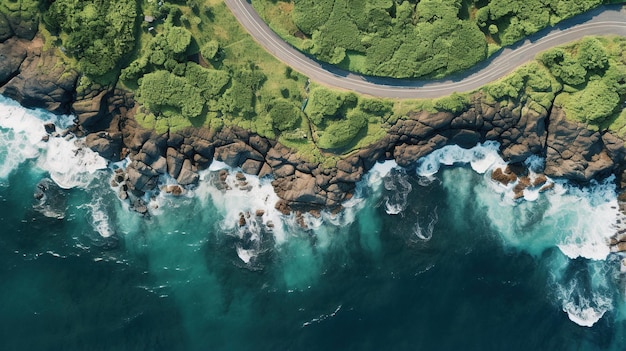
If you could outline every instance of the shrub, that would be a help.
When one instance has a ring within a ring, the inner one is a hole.
[[[215,57],[219,49],[219,43],[215,40],[211,40],[202,46],[201,50],[201,54],[204,59],[207,60],[213,60]]]
[[[615,111],[619,104],[620,98],[618,94],[610,87],[601,80],[597,80],[588,83],[586,88],[570,96],[567,110],[571,115],[570,117],[590,123],[595,124],[599,124],[603,122]]]
[[[301,111],[291,102],[287,100],[281,99],[275,102],[269,113],[272,121],[272,125],[279,131],[285,131],[291,129],[300,123],[301,117]]]
[[[588,70],[605,70],[608,66],[608,57],[606,51],[603,46],[598,39],[594,38],[584,38],[579,45],[577,58],[580,65]]]
[[[344,103],[344,95],[322,87],[317,87],[310,92],[309,96],[309,100],[305,111],[308,115],[310,120],[316,125],[321,125],[327,118],[335,116]]]
[[[317,142],[318,146],[323,149],[333,149],[342,148],[346,146],[355,139],[360,132],[367,126],[368,120],[367,116],[362,112],[354,109],[347,117],[347,119],[342,120],[331,123],[323,132]]]
[[[177,108],[184,117],[191,118],[201,115],[206,101],[202,98],[200,90],[187,82],[184,78],[177,76],[167,71],[160,70],[147,74],[139,80],[139,90],[138,90],[140,101],[146,105],[154,112],[162,112],[168,108]]]
[[[209,69],[204,68],[193,62],[188,62],[187,65],[185,77],[189,83],[200,89],[203,97],[208,100],[209,99],[214,98],[221,94],[224,88],[230,80],[229,74],[225,71]]]
[[[135,43],[134,31],[136,16],[136,0],[87,0],[83,1],[57,0],[50,5],[44,16],[44,21],[52,32],[60,32],[66,34],[61,36],[64,46],[69,54],[77,58],[80,68],[85,74],[97,76],[103,75],[116,68],[119,60],[131,50]]]
[[[455,92],[448,96],[440,98],[435,101],[434,105],[435,109],[457,113],[461,112],[465,110],[469,104],[469,100],[467,96],[459,94]]]
[[[166,30],[167,44],[168,46],[175,54],[184,53],[191,42],[191,33],[184,28],[180,27],[170,27]]]

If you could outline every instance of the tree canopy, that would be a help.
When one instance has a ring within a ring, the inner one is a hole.
[[[66,0],[55,0],[50,6],[43,18],[50,31],[59,34],[63,34],[63,47],[67,53],[73,56],[77,59],[82,71],[88,75],[99,76],[115,69],[120,59],[130,51],[135,43],[134,29],[137,18],[137,0],[86,0],[82,1]]]
[[[287,28],[299,28],[299,33],[290,32],[302,39],[303,34],[309,38],[292,41],[301,49],[314,55],[319,59],[363,74],[401,78],[412,77],[440,77],[464,70],[485,59],[489,52],[494,52],[498,47],[510,44],[541,29],[598,6],[603,0],[416,0],[291,0],[294,5],[291,15],[294,24],[285,25],[281,33],[285,33]],[[253,2],[276,2],[272,0],[257,0]],[[577,66],[572,66],[572,74],[576,74]]]

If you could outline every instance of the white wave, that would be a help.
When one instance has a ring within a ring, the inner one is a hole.
[[[436,206],[431,213],[428,224],[425,229],[420,225],[419,220],[417,221],[413,232],[418,239],[424,241],[428,241],[432,238],[435,226],[439,220],[437,212]]]
[[[91,217],[91,225],[96,232],[101,236],[105,238],[111,237],[115,232],[110,222],[109,216],[103,207],[105,206],[101,203],[101,199],[97,199],[86,205],[90,209]]]
[[[524,200],[529,201],[536,201],[539,197],[540,194],[539,189],[534,188],[527,188],[523,190],[523,194]]]
[[[473,169],[479,173],[484,173],[483,182],[476,183],[467,172],[450,171],[443,174],[443,183],[450,195],[449,201],[464,203],[484,209],[489,222],[507,245],[530,253],[538,258],[550,248],[559,248],[554,255],[561,257],[557,264],[548,267],[555,276],[555,293],[562,308],[567,314],[569,319],[581,326],[591,327],[613,308],[614,301],[609,286],[610,274],[602,270],[610,253],[608,240],[615,232],[621,215],[617,201],[614,176],[598,182],[593,180],[588,186],[580,187],[563,180],[547,180],[547,184],[553,187],[553,191],[542,193],[538,191],[543,185],[526,187],[523,191],[524,201],[514,201],[515,182],[505,185],[491,180],[488,170],[497,167],[506,167],[506,163],[496,154],[497,148],[493,145],[479,152],[452,147],[445,148],[418,161],[417,175],[433,177],[441,165],[470,163],[477,158],[481,161],[473,163]],[[533,184],[544,167],[544,159],[533,157],[525,162],[529,170],[530,183]],[[413,233],[420,240],[429,240],[430,231],[418,222]],[[566,269],[574,270],[584,268],[573,277],[563,274]],[[462,221],[462,211],[457,214]],[[568,268],[575,263],[576,267]]]
[[[387,214],[394,215],[400,214],[406,209],[407,205],[408,196],[412,189],[412,186],[408,180],[408,176],[404,170],[405,169],[392,169],[388,174],[383,177],[384,193],[385,209]]]
[[[612,310],[614,303],[611,291],[609,287],[609,281],[613,279],[611,271],[606,269],[606,262],[593,261],[579,262],[575,268],[569,267],[574,261],[568,260],[559,255],[554,255],[549,265],[552,269],[556,295],[562,306],[562,310],[567,313],[569,319],[580,326],[591,327],[601,319],[607,312]],[[571,274],[572,270],[576,270],[576,274]]]
[[[237,245],[236,248],[237,254],[238,256],[244,263],[249,264],[252,259],[256,256],[256,252],[253,250],[248,250],[244,249],[239,245]]]
[[[245,180],[238,180],[236,175],[239,170],[214,162],[209,169],[200,173],[200,180],[198,185],[191,193],[198,197],[204,203],[210,200],[216,207],[223,219],[218,223],[221,229],[227,231],[233,231],[238,228],[241,214],[244,214],[248,230],[259,232],[261,227],[255,227],[258,221],[264,230],[271,232],[276,242],[281,243],[287,239],[284,224],[286,217],[276,209],[275,205],[279,199],[274,190],[269,179],[263,179],[250,175],[245,175]],[[214,184],[217,175],[214,170],[227,169],[229,173],[224,182],[229,190],[223,191],[218,189]],[[238,233],[242,235],[240,231],[235,231]]]
[[[563,311],[567,313],[569,319],[573,322],[581,326],[587,327],[591,327],[603,317],[605,313],[611,309],[612,305],[612,300],[602,295],[594,295],[591,300],[581,297],[580,296],[578,304],[570,300],[565,301],[563,305]]]
[[[86,188],[94,178],[94,172],[107,168],[107,161],[96,153],[84,145],[81,140],[72,139],[67,141],[65,138],[56,137],[51,139],[47,142],[47,146],[44,153],[38,159],[37,165],[41,168],[48,171],[51,177],[61,188],[68,189],[77,187],[82,188]]]
[[[64,129],[72,125],[73,117],[65,115],[58,116],[42,110],[36,110],[23,108],[16,102],[7,98],[0,96],[0,162],[0,178],[4,179],[21,164],[29,159],[37,159],[37,167],[49,172],[52,179],[62,188],[85,187],[92,181],[95,170],[106,168],[106,161],[94,152],[81,145],[81,141],[71,138],[51,137],[47,143],[42,140],[47,134],[44,127],[46,123],[55,124],[57,128]]]
[[[490,179],[486,172],[498,167],[503,168],[507,165],[498,154],[498,144],[492,142],[477,146],[471,149],[463,149],[457,146],[446,146],[417,161],[417,175],[424,177],[433,177],[440,165],[463,164],[471,163],[475,171],[485,174],[485,181],[478,184],[471,184],[469,179],[465,181],[461,179],[448,179],[443,182],[455,198],[450,201],[474,202],[479,206],[484,207],[491,224],[509,245],[526,250],[536,255],[551,247],[558,247],[564,254],[573,259],[579,257],[597,260],[605,259],[610,252],[607,240],[614,234],[617,221],[620,216],[616,195],[614,178],[610,177],[600,182],[592,182],[588,187],[577,187],[565,181],[554,181],[548,178],[546,184],[554,185],[553,191],[540,194],[540,186],[526,188],[523,192],[525,202],[514,202],[515,195],[513,190],[516,183],[505,185]],[[533,170],[541,170],[544,160],[534,156],[527,163],[531,169],[529,173],[531,184],[537,176]]]
[[[465,149],[455,145],[449,145],[434,151],[428,155],[421,158],[417,162],[417,166],[416,171],[419,176],[424,177],[431,177],[439,171],[441,165],[468,164],[478,173],[484,173],[496,164],[505,164],[499,154],[499,143],[492,141],[488,141],[482,144],[478,144],[474,147],[470,149]]]
[[[609,239],[615,232],[617,221],[620,215],[615,188],[614,178],[610,177],[601,182],[593,182],[590,187],[580,188],[565,184],[559,184],[567,190],[565,194],[557,196],[549,196],[553,208],[548,214],[555,217],[563,215],[563,222],[567,219],[567,227],[563,228],[565,235],[561,235],[557,242],[557,247],[567,256],[572,259],[579,257],[596,260],[605,260],[610,253],[610,249],[607,243]]]

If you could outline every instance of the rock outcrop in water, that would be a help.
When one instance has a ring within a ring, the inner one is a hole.
[[[456,144],[467,148],[488,140],[500,141],[502,156],[512,163],[518,163],[535,154],[546,157],[545,174],[551,177],[563,177],[582,182],[613,173],[617,175],[622,188],[626,186],[626,150],[623,139],[610,133],[590,130],[584,125],[567,120],[562,110],[556,107],[546,109],[521,102],[490,102],[480,92],[473,95],[469,106],[461,113],[419,111],[410,113],[390,126],[388,135],[373,144],[347,155],[333,167],[324,167],[308,162],[284,145],[239,128],[230,127],[217,131],[194,128],[160,134],[141,128],[133,118],[135,104],[132,94],[95,84],[77,89],[79,77],[76,72],[63,66],[53,53],[44,51],[41,38],[30,40],[13,34],[0,43],[0,57],[4,60],[0,72],[0,92],[29,107],[42,107],[57,113],[72,113],[77,115],[75,132],[87,135],[86,144],[106,158],[117,160],[130,156],[131,161],[123,177],[123,193],[137,199],[142,194],[156,188],[158,175],[167,173],[182,186],[195,184],[199,178],[198,171],[205,168],[215,159],[233,167],[240,167],[244,173],[260,176],[272,175],[275,191],[281,199],[277,206],[283,212],[326,209],[339,210],[342,202],[352,196],[356,183],[378,161],[393,159],[401,166],[410,166],[421,157],[445,145]]]

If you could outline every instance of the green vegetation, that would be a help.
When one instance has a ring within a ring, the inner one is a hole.
[[[626,61],[622,56],[622,51],[626,43],[623,38],[615,38],[611,40],[594,38],[585,38],[578,43],[560,48],[552,49],[538,56],[538,60],[548,68],[551,74],[559,80],[564,86],[563,93],[557,97],[556,104],[562,106],[569,118],[600,128],[610,127],[617,114],[626,94]]]
[[[116,68],[121,58],[130,52],[135,43],[134,29],[137,18],[136,0],[87,0],[83,1],[63,0],[57,0],[51,3],[43,18],[48,30],[62,39],[63,50],[78,60],[81,71],[88,75],[101,76]]]
[[[299,109],[291,102],[283,99],[279,99],[273,105],[269,112],[274,128],[280,131],[285,131],[293,129],[296,126],[300,124],[301,120],[301,113]]]
[[[371,132],[381,130],[383,124],[393,115],[393,104],[389,101],[363,98],[351,93],[338,92],[321,86],[316,86],[310,92],[308,105],[304,111],[308,117],[315,142],[321,149],[331,149],[337,152],[348,151],[353,149],[370,135],[376,135]]]
[[[492,25],[501,30],[489,34],[499,34],[495,39],[503,46],[511,44],[523,37],[534,33],[544,28],[555,24],[563,20],[587,11],[601,4],[603,0],[555,0],[551,1],[537,0],[491,0],[484,6],[480,7],[476,6],[476,22],[482,28],[490,28]]]
[[[266,0],[252,0],[253,5],[274,30],[291,44],[304,51],[313,54],[319,59],[353,71],[369,75],[403,78],[410,77],[440,77],[469,68],[495,52],[499,49],[541,29],[598,6],[603,0],[420,0],[290,0],[286,1]]]

